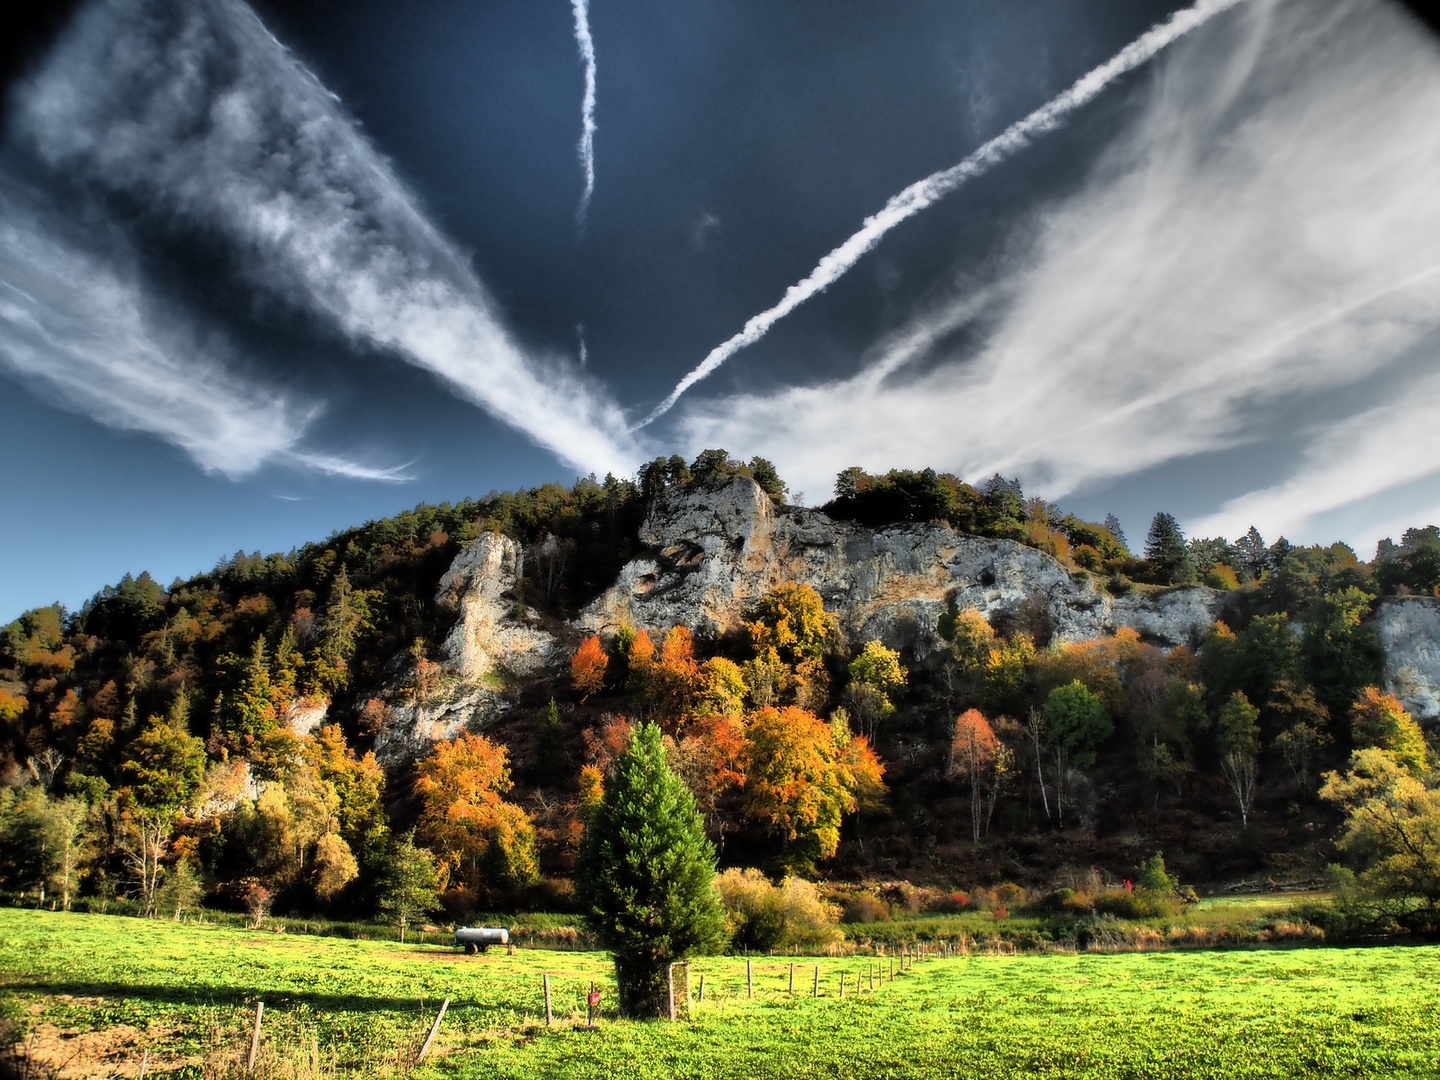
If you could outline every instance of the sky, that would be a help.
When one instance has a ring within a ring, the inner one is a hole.
[[[188,577],[236,550],[282,551],[408,507],[586,475],[628,475],[651,456],[716,447],[772,459],[799,502],[823,504],[840,469],[940,468],[976,482],[998,472],[1088,518],[1117,514],[1136,548],[1154,512],[1173,512],[1189,535],[1349,542],[1365,559],[1379,538],[1440,519],[1440,36],[1393,0],[1037,0],[1023,5],[967,0],[772,4],[761,0],[411,0],[407,1],[86,0],[51,7],[6,38],[0,159],[0,621],[57,599],[72,608],[126,572]]]

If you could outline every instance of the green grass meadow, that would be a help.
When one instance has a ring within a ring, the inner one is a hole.
[[[137,1076],[146,1049],[148,1075],[205,1078],[243,1075],[256,999],[266,1003],[258,1077],[636,1078],[1097,1077],[1440,1077],[1440,948],[1432,946],[998,955],[929,959],[868,989],[873,957],[797,958],[796,992],[788,992],[789,958],[754,958],[755,997],[747,997],[744,958],[706,958],[691,965],[692,990],[705,975],[705,999],[677,1023],[616,1020],[611,972],[604,954],[525,949],[468,958],[447,947],[319,937],[124,918],[3,909],[0,916],[0,1009],[20,1038],[10,1064],[32,1076]],[[442,999],[452,1001],[430,1061],[411,1066]],[[599,1031],[577,1031],[592,980],[604,996]],[[541,977],[550,973],[555,1025],[545,1028]],[[811,997],[815,964],[821,972],[821,997]]]

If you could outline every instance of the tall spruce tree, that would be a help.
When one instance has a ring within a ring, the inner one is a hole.
[[[626,749],[617,756],[604,781],[604,795],[588,821],[576,869],[576,889],[588,924],[614,956],[621,1011],[627,1016],[643,1018],[668,1014],[666,966],[696,954],[719,951],[724,939],[724,915],[715,887],[716,857],[692,794],[667,765],[660,729],[652,723],[636,728]]]
[[[1186,549],[1185,538],[1175,518],[1170,513],[1160,512],[1153,517],[1146,539],[1145,558],[1153,565],[1164,582],[1170,584],[1191,584],[1196,578],[1195,566]]]

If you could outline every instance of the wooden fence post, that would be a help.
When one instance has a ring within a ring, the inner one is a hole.
[[[700,977],[698,997],[699,1004],[704,1004],[705,992],[705,984],[706,976],[702,973]]]
[[[247,1073],[253,1073],[260,1042],[264,1005],[263,1001],[257,1001],[254,1028],[247,1063]]]
[[[752,961],[747,958],[747,998],[753,998],[753,976]]]
[[[548,1028],[552,1023],[551,990],[549,973],[542,974],[542,981],[544,997],[545,1017],[545,1021]]]
[[[792,962],[789,966],[789,983],[788,992],[792,994],[794,993],[795,964]]]
[[[674,964],[667,964],[667,987],[669,1020],[673,1022],[676,1020],[676,1013],[674,979]]]
[[[430,1050],[439,1030],[451,1000],[447,998],[443,1002],[438,1014],[422,1047],[417,1057],[417,1064],[423,1061]],[[548,1013],[548,999],[547,1001],[547,1015]]]
[[[818,998],[820,977],[820,967],[817,962],[814,968],[814,980],[812,990],[812,997]]]
[[[839,991],[839,999],[843,1001],[845,989],[846,974],[843,970],[840,974]]]

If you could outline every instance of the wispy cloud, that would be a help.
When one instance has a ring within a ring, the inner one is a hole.
[[[1241,0],[1200,0],[1193,7],[1182,9],[1132,42],[1104,64],[1090,71],[1064,92],[992,138],[958,164],[919,180],[891,198],[881,210],[865,220],[860,230],[821,259],[811,274],[788,288],[779,303],[747,320],[742,330],[712,350],[638,426],[644,427],[669,411],[689,388],[712,373],[737,352],[759,341],[779,321],[842,277],[891,230],[1028,146],[1034,137],[1054,129],[1076,110],[1091,101],[1118,78],[1153,59],[1161,51],[1223,11],[1235,6]]]
[[[874,467],[930,464],[979,478],[999,469],[1051,498],[1183,458],[1284,437],[1302,449],[1296,477],[1238,501],[1194,528],[1233,534],[1251,522],[1287,530],[1326,508],[1402,482],[1414,474],[1406,444],[1378,432],[1440,430],[1440,395],[1411,380],[1412,350],[1440,325],[1440,203],[1434,179],[1440,171],[1440,48],[1397,5],[1371,0],[1255,0],[1238,18],[1213,23],[1161,62],[1139,115],[1109,149],[1080,193],[1038,213],[1024,228],[1034,239],[1027,255],[994,281],[979,346],[947,345],[947,329],[972,316],[977,296],[967,293],[920,313],[891,346],[877,348],[862,374],[840,382],[690,404],[680,424],[690,444],[753,447],[778,461],[795,486],[827,490],[838,458]],[[1317,427],[1308,405],[1323,403],[1342,419]]]
[[[68,242],[23,200],[8,191],[0,200],[0,363],[67,407],[85,413],[112,427],[153,433],[182,448],[205,470],[239,478],[272,461],[289,461],[305,455],[299,444],[318,407],[248,382],[229,371],[227,346],[221,338],[200,331],[151,296],[122,252],[112,248],[102,256]],[[335,457],[328,472],[360,467]]]
[[[392,350],[580,469],[627,471],[637,458],[618,407],[564,362],[532,358],[507,332],[466,257],[436,229],[388,162],[362,134],[340,104],[240,0],[96,0],[81,15],[17,99],[18,126],[47,166],[95,191],[139,204],[160,220],[180,222],[222,243],[254,285],[328,321],[352,339]]]
[[[577,148],[584,179],[584,186],[577,212],[577,221],[582,232],[586,225],[589,205],[594,191],[595,179],[594,149],[597,69],[594,44],[589,24],[589,0],[571,0],[575,22],[575,38],[584,67],[585,85],[581,114],[582,132]]]

